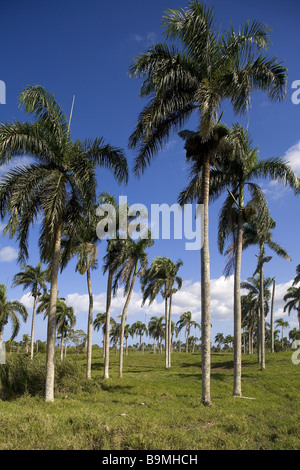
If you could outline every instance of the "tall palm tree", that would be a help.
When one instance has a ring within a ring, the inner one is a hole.
[[[237,122],[230,131],[229,138],[231,149],[230,155],[225,164],[221,160],[218,167],[211,172],[212,188],[211,193],[219,196],[221,187],[230,189],[229,194],[224,203],[220,213],[218,237],[219,252],[223,253],[226,239],[231,238],[231,243],[225,254],[229,257],[224,271],[226,276],[234,272],[234,335],[235,339],[234,346],[234,396],[241,396],[242,392],[241,387],[241,295],[240,290],[242,250],[246,247],[244,237],[244,227],[246,223],[251,221],[256,213],[259,213],[262,221],[268,217],[267,203],[263,191],[254,180],[258,178],[269,178],[281,182],[285,185],[289,185],[295,190],[298,186],[298,179],[290,167],[282,159],[274,158],[258,160],[258,149],[253,147],[253,143],[248,132]],[[246,205],[246,188],[251,198]]]
[[[214,11],[205,4],[201,4],[197,1],[190,1],[187,7],[181,10],[168,10],[163,17],[164,31],[168,39],[179,41],[182,49],[164,44],[156,44],[146,52],[135,58],[130,68],[130,76],[144,79],[140,92],[141,98],[150,97],[150,101],[140,113],[136,127],[129,140],[130,147],[138,149],[134,170],[137,175],[141,174],[150,163],[153,156],[161,149],[173,130],[179,130],[195,110],[199,117],[199,132],[203,140],[209,140],[212,134],[212,130],[219,120],[218,114],[224,99],[229,99],[235,113],[246,113],[250,103],[250,94],[256,90],[264,90],[272,100],[280,100],[285,96],[287,79],[286,68],[279,64],[276,58],[270,58],[261,51],[267,49],[270,41],[268,28],[255,20],[251,25],[248,21],[237,33],[232,28],[221,33],[220,29],[215,24]],[[210,273],[208,231],[208,213],[211,155],[208,153],[203,156],[202,168],[203,237],[201,253],[202,333],[202,403],[211,406],[210,389]]]
[[[221,346],[224,342],[224,337],[223,333],[217,333],[215,337],[215,341],[218,345],[219,350],[221,350]]]
[[[95,188],[96,184],[95,169],[97,164],[111,169],[118,181],[126,181],[128,176],[127,162],[122,151],[107,144],[100,138],[84,142],[71,142],[68,121],[53,95],[47,93],[43,86],[27,86],[20,94],[20,103],[26,112],[32,114],[35,122],[13,122],[0,126],[0,153],[3,163],[14,156],[28,154],[35,158],[36,163],[23,167],[17,167],[5,175],[0,184],[0,211],[2,219],[10,213],[7,229],[11,236],[17,235],[19,246],[19,260],[28,258],[28,236],[29,228],[39,214],[42,214],[42,228],[39,241],[41,260],[50,264],[51,271],[50,308],[48,320],[45,398],[48,403],[54,401],[55,335],[55,318],[62,231],[65,226],[74,221],[95,201]]]
[[[20,327],[20,321],[18,315],[18,313],[25,322],[27,321],[28,314],[25,306],[21,302],[13,300],[12,302],[7,299],[7,289],[4,284],[0,284],[0,341],[2,341],[3,335],[3,331],[5,326],[8,322],[10,320],[12,324],[12,331],[11,340],[13,340],[18,334]]]
[[[109,348],[110,326],[111,318],[110,318],[113,283],[114,277],[121,263],[121,259],[120,255],[121,251],[121,247],[120,240],[109,240],[107,243],[107,250],[106,254],[103,259],[103,273],[108,273],[107,281],[106,304],[106,313],[105,336],[104,345],[105,349],[104,354],[104,373],[103,378],[108,380],[109,376]]]
[[[262,350],[264,339],[261,329],[264,324],[264,320],[260,319],[263,314],[265,319],[268,312],[269,307],[268,303],[270,299],[271,295],[269,288],[272,283],[272,278],[263,278],[263,296],[261,296],[262,286],[260,271],[254,278],[254,276],[245,281],[241,282],[241,289],[245,289],[248,290],[247,301],[248,305],[245,310],[245,301],[243,300],[242,308],[247,317],[251,328],[256,326],[257,334],[257,352],[258,362],[262,363],[263,355]],[[253,315],[255,311],[256,320]],[[263,302],[263,309],[262,306],[262,300]],[[247,318],[246,319],[246,325],[247,323]]]
[[[154,340],[154,353],[155,351],[155,341],[157,341],[157,345],[161,344],[161,341],[164,336],[165,329],[164,331],[163,325],[164,317],[162,316],[160,317],[152,316],[148,324],[148,328],[149,334]]]
[[[114,284],[114,292],[116,295],[118,283],[125,284],[124,293],[126,299],[123,307],[121,319],[120,353],[119,362],[119,377],[122,378],[123,366],[123,350],[125,327],[127,313],[137,276],[142,276],[146,269],[148,262],[148,257],[145,250],[153,245],[153,240],[150,238],[142,238],[136,241],[130,239],[124,240],[119,240],[120,252],[118,256],[119,268],[115,275]]]
[[[274,309],[275,291],[276,282],[275,278],[273,278],[272,295],[271,302],[270,321],[270,333],[271,339],[270,344],[271,342],[271,353],[274,353]]]
[[[48,271],[42,269],[42,264],[41,262],[35,267],[27,264],[21,268],[23,270],[14,275],[12,288],[22,284],[24,290],[30,288],[31,290],[31,294],[34,299],[33,311],[32,315],[31,336],[30,354],[32,360],[34,349],[34,340],[35,320],[37,303],[40,296],[42,292],[46,293],[47,288],[46,283],[48,275]]]
[[[182,261],[178,260],[175,264],[170,258],[164,257],[159,257],[154,259],[150,267],[146,271],[141,280],[141,284],[143,295],[142,306],[148,298],[150,306],[158,294],[161,294],[164,300],[165,308],[165,367],[169,368],[171,364],[170,358],[171,344],[171,325],[172,299],[173,295],[182,285],[182,279],[177,274],[179,269],[182,265]]]
[[[286,321],[282,319],[284,318],[279,318],[281,319],[277,319],[275,322],[280,328],[281,326],[281,331],[282,333],[281,338],[282,350],[283,348],[283,332],[284,328],[288,328],[289,327],[289,323]]]
[[[142,346],[142,337],[144,333],[148,333],[148,330],[146,326],[143,322],[139,321],[134,322],[131,327],[134,334],[138,335],[140,338],[140,351],[143,352],[144,347],[144,343]]]
[[[251,285],[251,292],[247,295],[241,295],[241,303],[242,323],[242,327],[244,327],[248,333],[248,339],[249,349],[248,347],[249,354],[253,354],[253,334],[254,330],[257,326],[258,314],[257,315],[258,307],[258,296],[256,299]]]
[[[103,259],[103,274],[108,273],[107,281],[106,304],[106,320],[104,346],[104,373],[103,377],[108,380],[109,376],[109,346],[110,324],[110,317],[113,282],[114,276],[120,265],[120,252],[121,246],[119,238],[118,240],[119,232],[119,218],[120,208],[117,203],[114,196],[108,193],[101,193],[98,198],[100,205],[104,205],[105,210],[105,204],[109,204],[114,207],[116,214],[116,239],[108,239],[107,241],[106,254]]]
[[[77,262],[75,271],[80,273],[82,275],[86,274],[87,284],[89,299],[88,319],[87,332],[88,336],[87,347],[87,355],[86,378],[91,379],[92,344],[93,320],[93,296],[91,278],[91,270],[97,268],[97,257],[98,251],[97,244],[99,241],[95,230],[96,224],[96,208],[91,208],[91,210],[82,215],[76,222],[76,227],[67,226],[62,241],[62,259],[61,266],[63,270],[67,263],[73,256],[77,255]]]
[[[63,342],[67,335],[68,331],[74,327],[76,322],[76,318],[73,307],[67,306],[65,302],[59,300],[57,304],[56,321],[58,335],[59,333],[61,337],[61,360],[63,360]]]
[[[185,328],[185,334],[186,348],[186,352],[188,352],[189,338],[190,334],[190,330],[192,326],[197,327],[200,329],[200,325],[192,319],[192,315],[190,311],[186,311],[181,315],[179,320],[177,323],[177,325],[179,329],[179,332],[184,326]]]
[[[105,352],[105,345],[104,347],[105,337],[105,333],[106,317],[106,313],[97,313],[95,318],[93,324],[94,329],[98,331],[102,326],[103,340],[103,356]]]
[[[263,268],[265,263],[271,260],[272,257],[265,255],[265,248],[267,247],[274,251],[279,256],[289,261],[291,261],[289,254],[279,245],[273,241],[273,235],[271,231],[275,228],[276,224],[269,214],[262,219],[259,214],[248,226],[245,230],[245,238],[248,244],[257,244],[259,248],[258,262],[256,270],[259,274],[260,282],[260,310],[261,316],[260,335],[261,343],[260,347],[261,359],[261,370],[265,369],[265,343],[264,338],[265,334],[264,295],[264,277]]]

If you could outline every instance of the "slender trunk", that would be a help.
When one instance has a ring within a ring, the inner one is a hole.
[[[63,333],[61,334],[61,338],[60,353],[60,358],[62,362],[63,360]]]
[[[260,362],[261,352],[260,354],[261,348],[261,315],[260,306],[258,307],[257,316],[257,361],[258,363]]]
[[[166,294],[165,297],[165,366],[166,370],[168,368],[169,358],[169,338],[168,319],[168,300]]]
[[[242,397],[241,385],[242,363],[242,353],[241,330],[241,297],[240,293],[241,271],[241,264],[243,241],[243,220],[244,198],[244,190],[242,184],[240,189],[239,204],[238,225],[237,236],[237,247],[235,263],[234,282],[234,379],[233,396],[238,397]]]
[[[260,303],[261,319],[260,340],[261,338],[260,354],[261,370],[265,370],[265,325],[264,304],[264,288],[263,269],[263,265],[262,263],[260,270]],[[263,246],[261,246],[261,255],[263,252]]]
[[[104,370],[104,379],[108,379],[109,377],[109,342],[110,320],[111,298],[112,285],[113,273],[110,269],[108,275],[107,289],[106,310],[106,317],[105,338],[105,349]]]
[[[171,362],[172,344],[172,329],[171,320],[172,302],[172,294],[170,294],[169,303],[169,309],[168,328],[168,332],[169,348],[168,363],[168,367],[171,367]]]
[[[89,298],[89,303],[88,322],[87,333],[88,331],[87,350],[87,362],[86,377],[87,379],[91,379],[91,373],[92,351],[92,344],[93,322],[93,296],[91,283],[90,268],[88,268],[87,271],[87,282]]]
[[[189,328],[187,324],[185,333],[186,347],[186,351],[184,352],[188,353],[188,349],[189,337]]]
[[[123,308],[121,320],[121,334],[120,341],[119,362],[119,378],[122,378],[123,366],[123,348],[124,340],[125,326],[127,310],[131,299],[134,286],[137,274],[137,262],[136,264],[129,291]]]
[[[273,321],[274,313],[274,305],[275,287],[275,278],[273,281],[272,297],[271,304],[270,320],[271,334],[271,353],[274,353],[274,319]]]
[[[51,281],[49,305],[47,337],[47,346],[46,369],[45,398],[46,402],[54,402],[54,389],[55,367],[55,350],[56,328],[56,310],[58,287],[58,274],[60,258],[61,238],[62,224],[60,224],[57,229],[56,234],[51,269]]]
[[[201,319],[202,341],[202,403],[206,406],[211,406],[210,383],[210,372],[211,364],[210,359],[211,337],[211,323],[210,300],[210,267],[209,244],[209,189],[210,167],[210,162],[209,155],[204,157],[202,176],[202,199],[203,207],[202,230],[201,265]]]
[[[34,299],[33,312],[31,330],[31,344],[30,353],[31,359],[33,359],[34,349],[34,337],[35,323],[36,307],[37,301],[37,297],[38,296],[34,295]]]

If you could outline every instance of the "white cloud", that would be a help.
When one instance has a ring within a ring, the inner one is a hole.
[[[18,256],[18,252],[17,251],[14,247],[8,246],[1,248],[0,251],[0,262],[10,262],[16,260]]]
[[[293,170],[299,178],[300,176],[300,141],[298,141],[298,142],[287,150],[283,158],[285,161],[289,162]]]
[[[223,277],[211,280],[211,311],[212,319],[221,320],[228,320],[232,319],[233,305],[233,276],[227,279]],[[172,313],[175,322],[178,321],[180,315],[186,311],[191,311],[193,319],[199,322],[201,313],[201,287],[200,282],[184,281],[182,288],[173,296]],[[134,291],[132,296],[127,315],[132,318],[135,315],[141,315],[141,319],[146,313],[148,320],[152,316],[159,316],[164,315],[164,301],[160,297],[149,306],[147,301],[142,308],[142,293]],[[67,295],[66,300],[68,305],[73,306],[76,314],[87,313],[88,309],[88,294],[81,295],[77,293]],[[123,306],[125,300],[122,289],[119,289],[116,297],[112,297],[111,310],[111,315],[115,318],[122,313]],[[106,293],[94,295],[94,313],[105,312],[106,304]]]

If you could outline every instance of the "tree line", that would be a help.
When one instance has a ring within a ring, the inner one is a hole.
[[[243,249],[252,244],[258,247],[258,260],[255,272],[259,274],[259,309],[260,361],[264,369],[265,327],[264,265],[271,259],[266,254],[266,247],[288,260],[289,254],[272,240],[271,231],[275,226],[262,190],[255,180],[268,177],[290,187],[299,195],[299,181],[289,165],[280,158],[259,159],[248,132],[238,122],[230,128],[222,121],[224,100],[228,101],[236,115],[247,114],[251,95],[256,89],[265,92],[272,101],[281,101],[286,95],[287,69],[274,57],[269,57],[266,51],[270,42],[270,29],[257,21],[247,22],[236,32],[232,27],[224,31],[215,23],[213,8],[192,0],[186,9],[169,10],[164,14],[162,24],[166,42],[154,45],[133,60],[129,67],[130,77],[142,80],[140,96],[149,100],[138,117],[136,126],[129,138],[129,147],[137,152],[133,168],[134,176],[141,176],[175,130],[183,140],[191,180],[177,198],[180,205],[193,201],[203,205],[203,236],[201,252],[201,322],[202,404],[211,406],[210,385],[211,324],[209,233],[209,205],[223,194],[228,193],[221,211],[218,238],[219,251],[227,256],[226,273],[234,273],[234,373],[233,396],[242,397],[241,371],[242,336],[241,262]],[[96,168],[101,167],[109,169],[119,184],[128,182],[129,170],[124,150],[105,143],[103,137],[82,141],[71,140],[70,122],[53,96],[40,85],[26,87],[20,94],[20,105],[31,118],[29,122],[13,121],[0,125],[0,157],[3,164],[23,154],[32,155],[36,162],[25,167],[17,166],[4,175],[0,183],[0,216],[7,221],[5,231],[19,243],[19,263],[24,263],[29,258],[28,243],[30,228],[39,215],[42,221],[38,245],[41,261],[47,265],[50,287],[47,309],[47,344],[45,400],[54,401],[55,341],[59,306],[58,291],[58,274],[75,255],[78,260],[76,271],[85,275],[89,297],[87,362],[87,376],[90,378],[93,318],[93,297],[90,272],[97,267],[97,244],[95,226],[97,204],[109,199],[115,204],[114,198],[108,194],[97,196]],[[158,294],[162,295],[165,303],[165,366],[171,366],[171,321],[173,296],[182,285],[178,272],[182,262],[163,257],[155,259],[148,268],[147,251],[152,245],[151,238],[136,241],[119,239],[107,241],[103,270],[107,278],[104,379],[109,377],[109,344],[111,300],[118,287],[123,286],[125,299],[121,320],[120,364],[119,373],[121,378],[126,314],[136,280],[140,278],[143,294],[143,303],[153,301]],[[198,117],[197,130],[183,130],[192,114]],[[7,321],[1,320],[1,330]]]

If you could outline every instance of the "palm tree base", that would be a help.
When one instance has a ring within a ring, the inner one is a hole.
[[[207,407],[212,407],[212,405],[211,401],[204,400],[203,399],[202,404]]]

